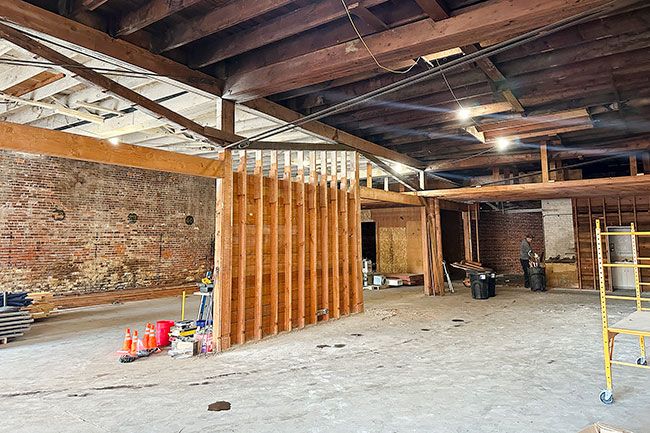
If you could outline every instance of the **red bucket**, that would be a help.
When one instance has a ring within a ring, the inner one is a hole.
[[[172,326],[174,326],[175,322],[167,320],[161,321],[156,321],[156,341],[158,347],[164,347],[170,345],[169,333]]]

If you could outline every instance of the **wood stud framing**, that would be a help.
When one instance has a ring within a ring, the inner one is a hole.
[[[217,205],[217,258],[220,268],[218,283],[218,304],[215,309],[220,315],[218,334],[215,338],[218,350],[225,350],[233,345],[261,339],[268,336],[354,313],[364,311],[361,279],[359,166],[357,154],[350,152],[285,152],[256,150],[252,151],[236,151],[232,158],[238,157],[239,163],[231,182],[231,206],[224,202]],[[219,199],[227,196],[226,186],[229,182],[225,177],[218,188]],[[231,287],[228,293],[226,264],[230,263]],[[280,163],[285,174],[280,181]],[[228,212],[235,219],[227,219]]]

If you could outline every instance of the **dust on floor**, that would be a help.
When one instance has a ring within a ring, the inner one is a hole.
[[[160,319],[178,319],[179,299],[165,299],[71,311],[35,325],[25,339],[0,347],[0,393],[1,431],[22,432],[328,432],[553,432],[576,432],[588,424],[601,421],[641,433],[650,432],[650,373],[638,369],[614,368],[615,404],[605,407],[597,398],[604,381],[598,297],[589,293],[532,293],[521,289],[503,288],[489,301],[473,301],[466,290],[444,297],[424,297],[419,289],[406,287],[366,293],[366,313],[240,347],[219,355],[177,361],[161,354],[130,364],[119,364],[115,352],[120,346],[124,328]],[[618,356],[636,360],[636,341],[632,338],[616,343]],[[612,303],[612,317],[617,318],[625,312],[624,305]],[[207,410],[214,402],[230,410]]]

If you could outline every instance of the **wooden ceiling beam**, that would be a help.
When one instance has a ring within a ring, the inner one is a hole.
[[[64,73],[56,73],[48,71],[43,71],[34,76],[3,90],[4,94],[10,95],[15,97],[19,97],[32,92],[66,77]]]
[[[202,38],[226,29],[289,4],[295,0],[235,0],[223,6],[215,8],[210,12],[188,22],[184,22],[169,29],[154,44],[154,52],[163,52],[186,45]]]
[[[72,59],[49,47],[31,38],[20,31],[4,24],[0,24],[0,37],[32,53],[57,65],[66,65],[61,67],[77,75],[77,78],[90,84],[102,88],[118,97],[125,99],[138,106],[141,110],[154,117],[164,117],[170,122],[188,130],[218,145],[238,141],[241,137],[210,127],[210,133],[206,132],[206,128],[162,105],[120,84]]]
[[[638,194],[639,191],[647,191],[650,186],[650,176],[625,176],[623,177],[615,177],[594,179],[572,180],[543,183],[532,183],[509,185],[497,185],[478,187],[470,187],[430,190],[417,192],[416,194],[423,197],[434,197],[457,201],[472,202],[517,201],[568,198],[625,195]]]
[[[204,73],[190,69],[176,62],[119,39],[115,39],[100,31],[83,25],[20,0],[15,0],[10,2],[0,2],[0,17],[25,28],[30,29],[115,59],[159,74],[163,77],[169,77],[178,82],[213,96],[221,96],[221,81]],[[337,129],[316,120],[301,127],[306,130],[340,143],[361,152],[372,153],[383,158],[417,168],[423,166],[420,161]],[[261,112],[286,122],[291,122],[300,118],[301,114],[267,100],[258,100],[245,104]]]
[[[446,19],[450,17],[449,10],[442,0],[416,0],[416,2],[429,17],[435,21],[440,21]]]
[[[201,50],[195,50],[190,54],[189,65],[193,68],[200,68],[292,36],[346,16],[346,12],[340,0],[327,0],[305,6],[294,11],[264,22],[245,32],[239,32],[221,39],[218,44],[212,44]],[[388,0],[366,0],[358,2],[351,12],[355,13],[362,9],[375,6]]]
[[[221,160],[203,158],[145,147],[121,143],[113,144],[106,140],[99,140],[94,138],[57,131],[4,122],[0,122],[0,149],[39,155],[44,155],[90,162],[159,171],[214,178],[223,176],[224,165]]]
[[[118,20],[112,33],[116,36],[126,36],[164,19],[203,0],[150,0],[140,7],[127,13]]]
[[[455,15],[439,23],[423,20],[367,36],[366,41],[376,58],[382,63],[404,61],[431,52],[472,44],[489,37],[505,37],[526,31],[590,9],[607,2],[602,0],[586,0],[578,3],[567,0],[551,0],[535,3],[496,0],[458,11]],[[288,60],[269,65],[255,70],[230,76],[226,82],[226,95],[231,99],[244,101],[365,71],[374,68],[372,58],[360,41],[356,40],[319,50]]]
[[[67,42],[160,75],[171,78],[177,82],[207,93],[213,95],[220,96],[223,88],[223,81],[198,71],[194,71],[186,66],[120,39],[114,39],[105,33],[43,9],[21,0],[0,1],[0,18],[20,26]]]

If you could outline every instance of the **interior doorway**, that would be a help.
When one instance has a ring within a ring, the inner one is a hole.
[[[371,260],[374,266],[377,261],[377,243],[376,222],[361,222],[362,236],[362,243],[361,247],[362,251],[362,258]]]

